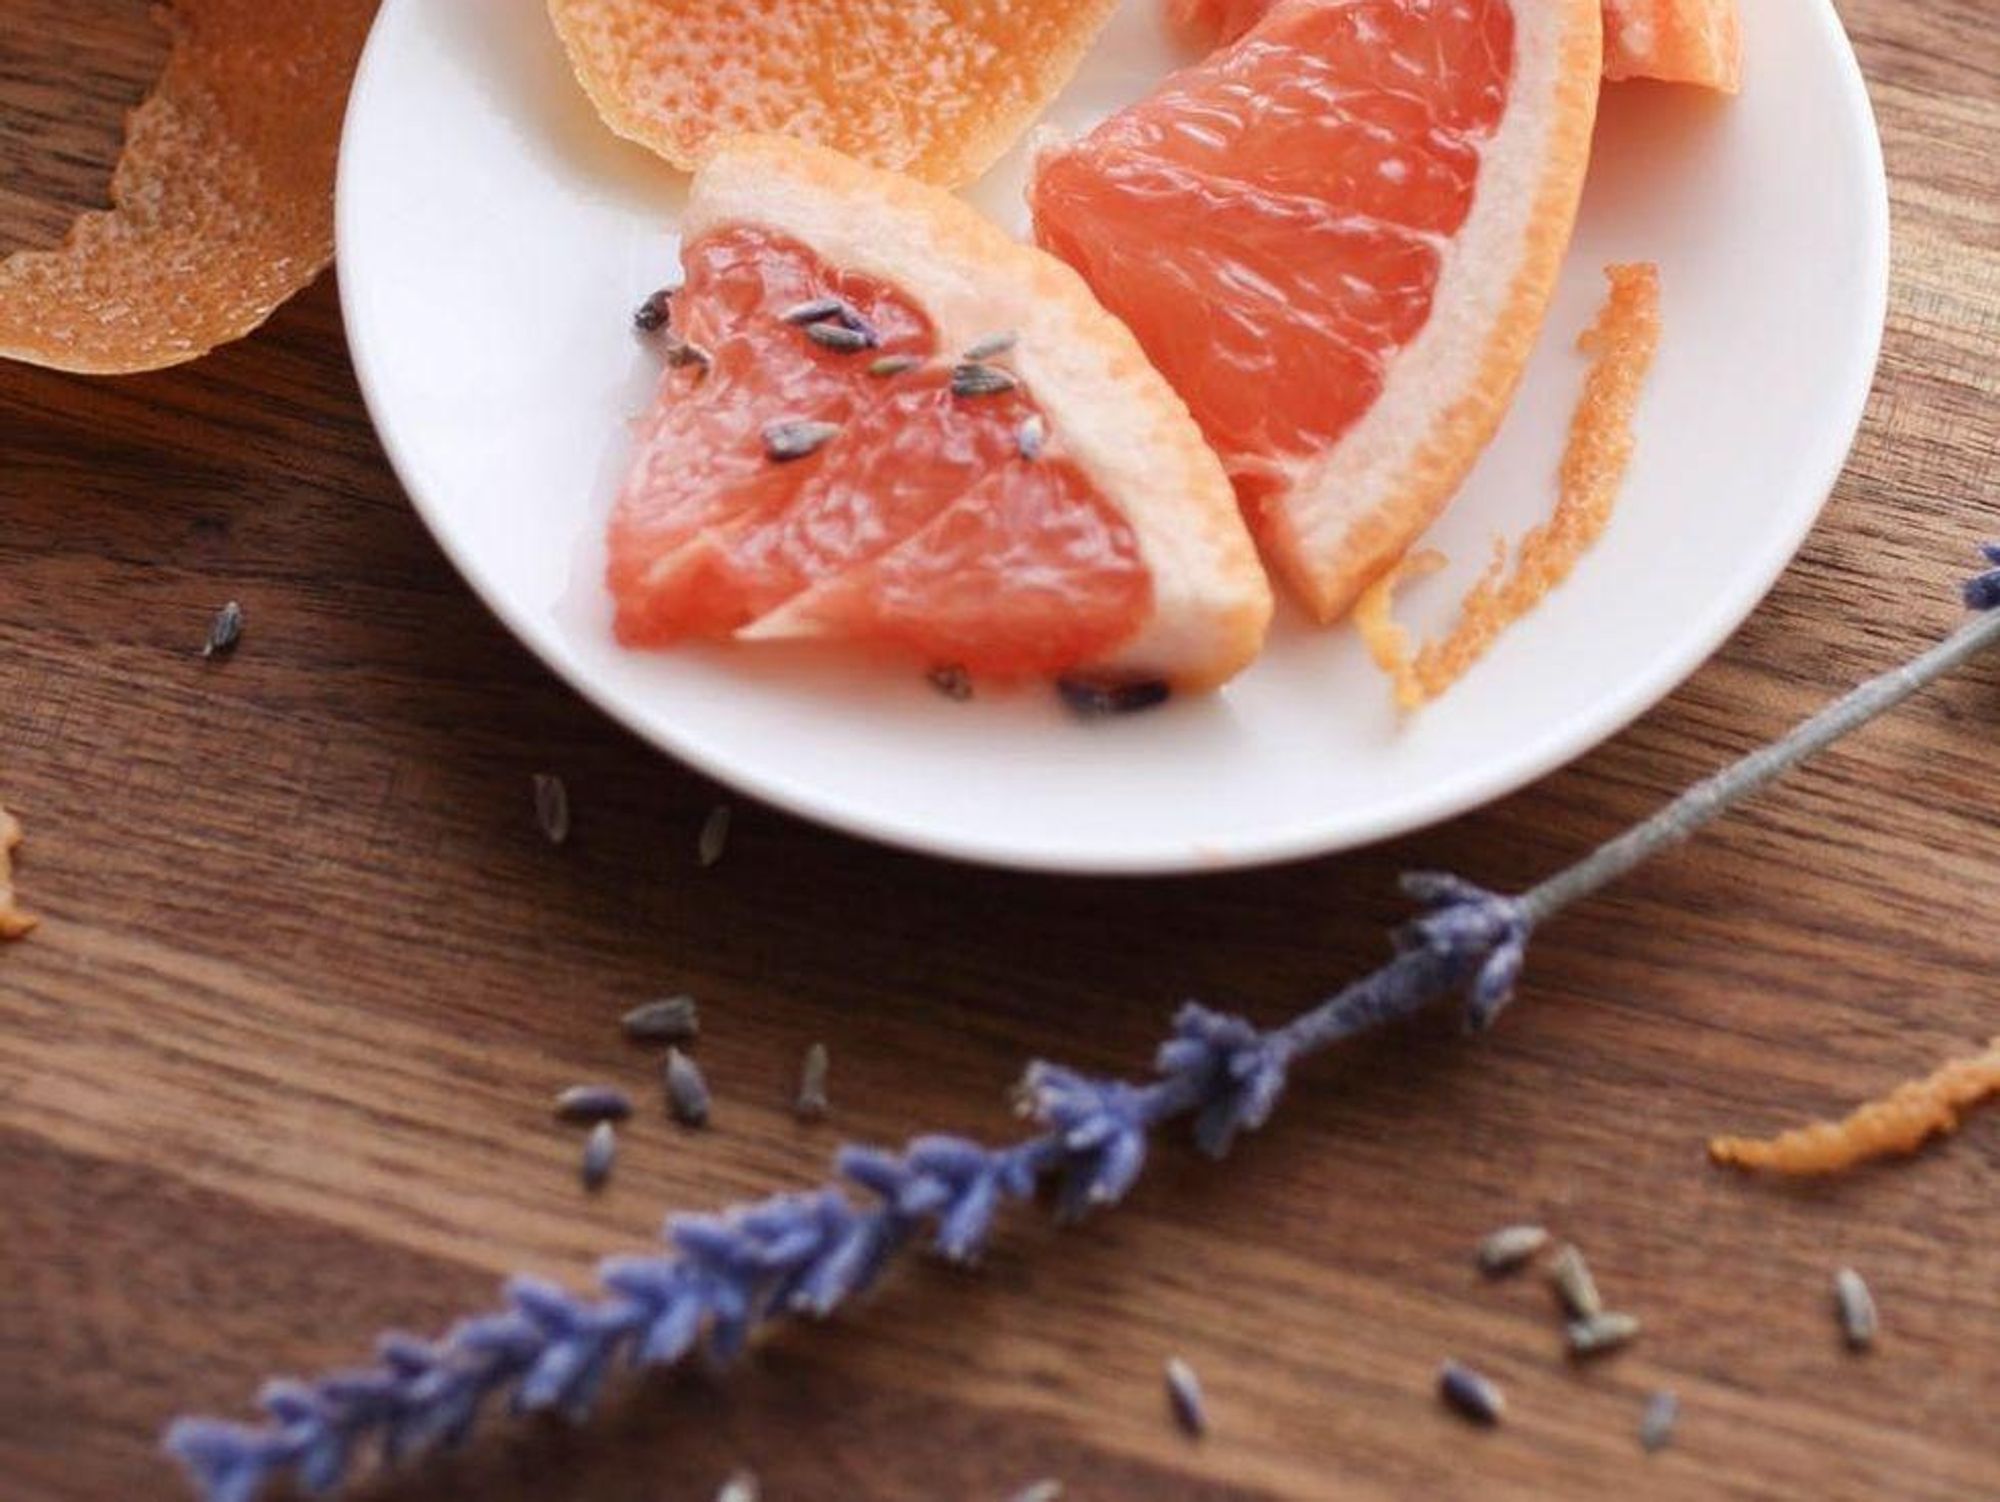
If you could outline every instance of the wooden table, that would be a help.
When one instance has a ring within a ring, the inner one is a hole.
[[[598,1255],[647,1245],[662,1215],[812,1182],[836,1139],[898,1140],[916,1129],[1010,1132],[1001,1095],[1031,1055],[1134,1071],[1185,994],[1277,1018],[1378,957],[1399,869],[1436,865],[1511,887],[1568,859],[1698,775],[1949,627],[1970,541],[1994,530],[2000,234],[1993,211],[2000,61],[1989,0],[1842,0],[1883,120],[1898,247],[1886,356],[1860,444],[1820,527],[1768,602],[1719,657],[1633,731],[1514,799],[1395,846],[1285,869],[1188,881],[1071,882],[940,866],[739,805],[726,859],[702,870],[693,843],[718,790],[618,732],[533,663],[476,604],[420,528],[377,450],[349,372],[328,278],[251,339],[184,370],[111,382],[0,367],[0,795],[29,828],[19,885],[45,925],[0,958],[0,1493],[17,1502],[178,1496],[153,1446],[174,1411],[239,1411],[262,1375],[358,1360],[378,1327],[440,1328],[517,1268],[581,1282]],[[1700,1150],[1713,1130],[1770,1129],[1843,1107],[1998,1031],[1994,914],[2000,907],[2000,664],[1966,672],[1538,939],[1523,1004],[1476,1046],[1437,1021],[1373,1040],[1308,1070],[1275,1123],[1220,1170],[1169,1146],[1127,1208],[1077,1232],[1016,1218],[980,1274],[915,1263],[838,1328],[789,1331],[735,1375],[629,1384],[583,1432],[525,1423],[379,1492],[384,1499],[705,1500],[735,1465],[754,1466],[770,1499],[997,1499],[1046,1474],[1080,1498],[2000,1497],[2000,1114],[1914,1162],[1796,1189],[1717,1172]],[[0,27],[0,237],[43,242],[102,188],[119,122],[159,55],[138,5],[35,3],[36,27]],[[548,1119],[549,1093],[577,1079],[651,1080],[614,1021],[635,1000],[682,988],[702,998],[716,1124],[694,1136],[643,1110],[607,1193],[576,1186],[577,1133]],[[1636,1349],[1583,1369],[1566,1366],[1540,1280],[1482,1283],[1468,1255],[1481,1232],[1538,1218],[1584,1245],[1611,1297],[1647,1321]],[[1490,1434],[1441,1413],[1430,1383],[1453,1352],[1505,1383],[1513,1416]],[[1844,1354],[1829,1313],[1828,1277],[1843,1262],[1870,1277],[1885,1327],[1874,1354]],[[1214,1431],[1191,1444],[1167,1422],[1159,1371],[1179,1351],[1208,1385]],[[814,1038],[833,1045],[833,1120],[804,1127],[786,1111],[795,1062]],[[537,833],[526,789],[542,769],[568,777],[577,833],[559,850]],[[1649,1459],[1633,1437],[1644,1395],[1664,1385],[1684,1404],[1678,1443]],[[233,660],[197,655],[210,612],[236,597],[251,624]]]

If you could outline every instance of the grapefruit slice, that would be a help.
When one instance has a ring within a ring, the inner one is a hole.
[[[548,0],[550,14],[583,87],[607,125],[685,170],[696,167],[712,143],[743,132],[783,132],[948,186],[975,178],[1006,150],[1069,78],[1117,0],[759,0],[750,4],[700,0]]]
[[[1739,91],[1741,79],[1740,23],[1735,0],[1603,0],[1603,73],[1610,80],[1641,78],[1703,86],[1734,94]],[[1279,0],[1164,0],[1170,26],[1190,44],[1204,50],[1234,42]]]
[[[1256,655],[1271,611],[1270,593],[1222,470],[1179,400],[1069,267],[1007,236],[953,196],[819,147],[779,137],[747,136],[720,145],[696,176],[683,222],[685,279],[665,314],[669,360],[611,519],[608,576],[622,642],[656,647],[691,638],[814,638],[855,642],[995,676],[1097,673],[1203,687],[1224,681]]]
[[[1612,80],[1639,78],[1697,85],[1732,94],[1741,88],[1741,37],[1736,0],[1604,0],[1604,76]]]
[[[1266,551],[1321,620],[1337,619],[1446,504],[1503,415],[1539,329],[1575,217],[1595,113],[1602,37],[1597,0],[1283,0],[1241,37],[1074,143],[1044,154],[1030,197],[1041,244],[1076,267],[1185,399],[1224,463]]]

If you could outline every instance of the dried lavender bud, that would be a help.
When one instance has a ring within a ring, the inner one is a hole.
[[[676,289],[671,287],[663,287],[650,294],[638,307],[633,316],[633,322],[637,330],[643,333],[653,333],[671,324],[672,302]]]
[[[537,822],[542,832],[551,844],[559,846],[565,843],[571,831],[571,817],[566,784],[562,778],[553,774],[537,773],[532,778],[534,804]]]
[[[621,1019],[621,1029],[628,1040],[643,1043],[682,1043],[692,1041],[699,1033],[698,1007],[694,998],[687,995],[675,995],[645,1003],[626,1012]]]
[[[1016,430],[1016,444],[1018,453],[1022,459],[1032,462],[1040,459],[1046,451],[1048,433],[1046,421],[1039,413],[1031,413],[1021,421]]]
[[[964,350],[960,360],[967,363],[976,363],[988,360],[1011,351],[1018,342],[1018,334],[1011,330],[985,335]]]
[[[617,1144],[615,1130],[611,1119],[597,1121],[587,1137],[581,1161],[581,1178],[586,1189],[593,1191],[600,1189],[609,1177],[614,1162]]]
[[[1063,1484],[1057,1480],[1050,1478],[1037,1481],[1023,1488],[1012,1496],[1009,1502],[1058,1502],[1064,1493]]]
[[[211,619],[201,655],[206,659],[233,652],[240,639],[244,624],[244,613],[239,603],[231,599]]]
[[[666,1096],[670,1111],[676,1120],[691,1127],[705,1126],[709,1120],[711,1097],[704,1075],[693,1059],[675,1046],[669,1049],[663,1073]]]
[[[714,363],[714,357],[707,348],[695,342],[674,337],[668,340],[665,351],[666,363],[672,368],[698,367],[704,376]]]
[[[867,332],[837,323],[817,322],[806,325],[804,331],[808,339],[821,346],[839,353],[853,353],[873,346],[874,341]]]
[[[1850,1267],[1843,1267],[1835,1274],[1834,1287],[1837,1313],[1845,1341],[1849,1348],[1856,1351],[1867,1350],[1874,1342],[1878,1329],[1878,1316],[1871,1292],[1859,1273]]]
[[[1015,390],[1019,383],[1013,375],[999,367],[968,361],[954,366],[951,378],[951,389],[954,395],[963,398],[972,398],[1002,394]]]
[[[1447,1360],[1439,1370],[1438,1387],[1440,1397],[1452,1408],[1471,1421],[1486,1425],[1495,1425],[1503,1418],[1505,1409],[1504,1395],[1496,1385],[1479,1373],[1457,1361]]]
[[[1165,1380],[1172,1413],[1181,1428],[1190,1436],[1199,1437],[1208,1427],[1203,1393],[1196,1373],[1182,1357],[1175,1356],[1166,1361]]]
[[[840,298],[833,296],[821,296],[792,305],[778,314],[781,322],[796,325],[811,325],[827,319],[839,317],[848,309],[848,305]]]
[[[1112,682],[1071,678],[1058,679],[1056,687],[1063,702],[1075,713],[1084,718],[1095,718],[1133,713],[1156,707],[1169,699],[1171,691],[1167,683],[1160,680],[1132,680]]]
[[[632,1107],[629,1097],[621,1090],[613,1086],[600,1084],[579,1084],[563,1089],[555,1099],[555,1114],[563,1120],[584,1123],[624,1119],[630,1115]]]
[[[1593,1316],[1568,1322],[1565,1328],[1565,1338],[1570,1354],[1579,1357],[1589,1356],[1613,1350],[1628,1343],[1638,1335],[1641,1328],[1640,1322],[1635,1316],[1615,1311],[1603,1311]]]
[[[827,1082],[830,1063],[829,1051],[824,1043],[815,1041],[806,1051],[802,1065],[800,1084],[794,1104],[794,1114],[804,1120],[818,1120],[825,1116],[829,1108]]]
[[[1491,1233],[1480,1242],[1477,1252],[1477,1262],[1480,1270],[1489,1276],[1496,1276],[1521,1267],[1549,1242],[1549,1233],[1539,1225],[1518,1224],[1504,1227]]]
[[[732,818],[730,805],[718,804],[707,814],[698,836],[697,853],[700,865],[705,868],[712,867],[721,860],[726,849]]]
[[[1576,1320],[1590,1320],[1603,1312],[1603,1302],[1590,1271],[1579,1249],[1572,1244],[1565,1244],[1556,1254],[1548,1270],[1551,1282],[1566,1310]]]
[[[1652,1454],[1665,1447],[1671,1442],[1678,1416],[1679,1406],[1676,1394],[1669,1390],[1661,1390],[1650,1395],[1639,1425],[1639,1438],[1643,1449]]]
[[[906,353],[886,355],[873,360],[866,370],[871,377],[885,378],[903,374],[924,364],[922,357]]]
[[[761,1492],[759,1483],[754,1474],[746,1470],[735,1473],[727,1480],[717,1494],[715,1502],[760,1502]]]
[[[961,702],[968,700],[973,696],[973,683],[967,671],[961,665],[949,664],[932,668],[925,676],[932,687],[949,699]]]
[[[838,423],[810,420],[787,420],[770,423],[763,430],[764,447],[768,458],[775,462],[791,462],[810,456],[841,431]]]

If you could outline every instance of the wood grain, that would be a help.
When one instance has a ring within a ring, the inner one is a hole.
[[[2000,53],[1988,0],[1844,0],[1884,127],[1898,232],[1891,326],[1866,428],[1823,523],[1768,602],[1710,666],[1628,734],[1514,799],[1392,847],[1280,870],[1186,881],[1060,881],[950,867],[869,847],[743,806],[724,862],[701,870],[693,841],[717,790],[622,735],[539,669],[479,608],[420,529],[377,451],[349,374],[328,279],[247,341],[184,370],[106,382],[0,367],[0,796],[28,827],[17,880],[44,927],[0,956],[0,1493],[20,1502],[176,1496],[153,1445],[175,1410],[238,1411],[261,1375],[354,1360],[378,1326],[434,1327],[486,1301],[506,1269],[581,1279],[598,1254],[647,1243],[661,1214],[811,1181],[837,1138],[1009,1129],[1001,1093],[1032,1054],[1127,1070],[1143,1062],[1172,1003],[1191,993],[1273,1019],[1377,958],[1399,868],[1440,865],[1501,886],[1528,881],[1950,623],[1969,541],[1995,529],[2000,262]],[[581,1434],[527,1425],[371,1494],[387,1499],[703,1500],[733,1466],[754,1464],[771,1499],[999,1499],[1040,1474],[1066,1477],[1072,1498],[1975,1498],[2000,1496],[2000,1115],[1912,1163],[1797,1189],[1715,1172],[1700,1146],[1715,1129],[1763,1131],[1845,1106],[2000,1030],[1991,934],[2000,899],[2000,664],[1947,683],[1537,940],[1525,1003],[1477,1047],[1432,1024],[1366,1042],[1299,1079],[1280,1119],[1220,1170],[1170,1147],[1127,1209],[1077,1233],[1017,1221],[976,1276],[916,1265],[838,1328],[787,1333],[736,1375],[632,1384]],[[71,207],[100,199],[119,121],[159,54],[126,0],[9,0],[0,35],[0,246],[53,240]],[[648,1087],[650,1065],[617,1038],[618,1012],[668,988],[702,997],[716,1127],[694,1136],[643,1110],[602,1197],[576,1188],[577,1134],[547,1119],[549,1093],[583,1077]],[[1483,1231],[1539,1217],[1586,1247],[1610,1296],[1648,1322],[1635,1350],[1579,1370],[1561,1361],[1547,1293],[1532,1280],[1482,1283],[1468,1253]],[[1447,1353],[1476,1362],[1508,1387],[1511,1422],[1477,1433],[1435,1408],[1429,1382]],[[1885,1322],[1879,1350],[1858,1360],[1838,1348],[1827,1284],[1843,1261],[1868,1274]],[[1177,1351],[1203,1374],[1215,1427],[1196,1445],[1169,1426],[1158,1372]],[[808,1128],[785,1111],[799,1054],[818,1037],[833,1044],[833,1119]],[[527,789],[541,769],[569,778],[577,835],[558,851],[537,834]],[[1647,1391],[1681,1393],[1679,1442],[1649,1459],[1633,1436]],[[233,659],[200,660],[207,618],[228,597],[249,615]]]

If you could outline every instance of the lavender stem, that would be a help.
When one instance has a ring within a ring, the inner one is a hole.
[[[1648,819],[1603,845],[1578,862],[1531,888],[1518,899],[1531,924],[1537,923],[1622,876],[1659,851],[1681,841],[1743,799],[2000,641],[2000,611],[1981,615],[1916,658],[1867,681],[1806,720],[1781,739],[1764,746],[1691,787]]]

